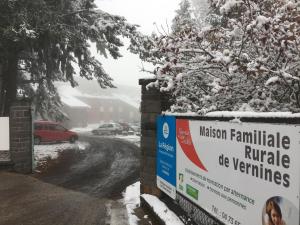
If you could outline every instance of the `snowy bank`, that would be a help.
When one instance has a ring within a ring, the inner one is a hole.
[[[123,194],[124,199],[124,203],[126,207],[128,215],[129,224],[132,225],[137,225],[139,220],[135,214],[134,216],[134,209],[138,208],[140,205],[140,182],[137,182],[133,184],[129,186],[128,186]]]
[[[178,218],[176,214],[172,211],[162,202],[155,196],[147,194],[142,194],[141,196],[148,204],[153,210],[153,211],[165,224],[166,225],[184,225],[184,223]]]
[[[34,148],[34,160],[39,164],[49,159],[56,159],[58,156],[60,152],[70,149],[83,150],[85,150],[89,145],[90,144],[86,142],[76,141],[78,142],[72,144],[70,143],[51,144],[43,145],[35,145]]]
[[[172,211],[161,201],[156,197],[152,195],[146,194],[141,195],[141,196],[148,204],[153,210],[154,213],[167,225],[183,225],[184,223],[178,218],[176,214]],[[128,214],[129,224],[132,225],[137,225],[139,220],[134,214],[134,210],[140,206],[140,182],[136,182],[136,183],[132,185],[127,187],[126,190],[123,195],[124,197],[124,203],[126,206]]]

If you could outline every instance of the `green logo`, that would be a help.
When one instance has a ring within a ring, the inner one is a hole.
[[[186,185],[186,193],[190,196],[196,200],[198,200],[198,190],[191,186],[187,184]]]

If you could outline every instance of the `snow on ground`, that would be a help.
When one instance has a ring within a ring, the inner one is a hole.
[[[36,162],[39,162],[44,161],[50,159],[56,159],[58,156],[59,152],[61,152],[68,149],[73,149],[84,150],[90,145],[88,144],[90,143],[77,141],[76,143],[67,143],[53,144],[39,145],[35,145],[34,148],[34,158]]]
[[[128,215],[129,224],[132,225],[137,225],[139,219],[134,214],[134,209],[138,208],[140,205],[140,182],[136,182],[130,186],[128,186],[123,194],[124,199],[124,203],[126,207]]]
[[[184,223],[178,218],[176,214],[172,211],[162,202],[155,196],[147,194],[143,194],[142,196],[147,203],[153,208],[153,210],[166,225],[184,225]]]
[[[132,135],[124,135],[108,136],[109,137],[113,137],[126,140],[130,142],[131,142],[139,147],[140,147],[140,136],[134,134]],[[88,124],[88,126],[83,128],[79,127],[80,128],[73,128],[70,130],[79,133],[89,133],[93,130],[97,128],[98,128],[101,123],[100,121],[100,123],[92,124]],[[101,137],[100,135],[99,137]]]
[[[175,213],[170,210],[167,206],[156,197],[152,195],[147,194],[143,194],[142,196],[153,209],[155,213],[159,216],[161,220],[165,222],[166,225],[183,225],[184,223],[179,219]],[[127,187],[124,193],[123,192],[124,199],[124,203],[126,206],[128,214],[129,224],[132,225],[137,225],[139,220],[134,214],[134,209],[138,208],[140,205],[140,182],[137,182],[132,185]]]
[[[134,135],[124,135],[126,136],[122,135],[117,135],[116,138],[124,139],[130,142],[131,142],[139,147],[140,147],[140,136]]]
[[[90,132],[95,129],[99,127],[102,123],[100,122],[101,123],[90,124],[89,123],[87,127],[84,127],[72,128],[71,131],[79,133],[83,133]]]

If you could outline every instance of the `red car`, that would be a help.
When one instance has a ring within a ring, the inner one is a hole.
[[[72,143],[74,143],[78,138],[78,137],[77,133],[68,130],[58,123],[49,121],[35,121],[34,124],[34,144],[38,145],[42,142],[59,142],[68,141]]]

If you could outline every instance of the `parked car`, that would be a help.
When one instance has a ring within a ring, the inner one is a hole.
[[[93,134],[98,135],[111,135],[122,134],[123,129],[119,124],[115,123],[106,123],[102,124],[97,128],[93,130],[92,131]]]
[[[124,122],[118,122],[118,123],[122,128],[122,135],[129,135],[134,134],[134,132],[130,125],[128,123]]]
[[[130,128],[134,133],[136,135],[140,136],[141,134],[141,130],[140,123],[132,123],[131,125],[130,123]]]
[[[34,124],[34,144],[38,145],[39,144],[43,142],[59,142],[68,141],[72,143],[74,143],[78,138],[78,137],[77,133],[68,130],[58,123],[49,121],[35,121]]]
[[[118,124],[122,127],[123,133],[124,131],[127,132],[130,130],[130,127],[128,123],[124,122],[118,122]]]

